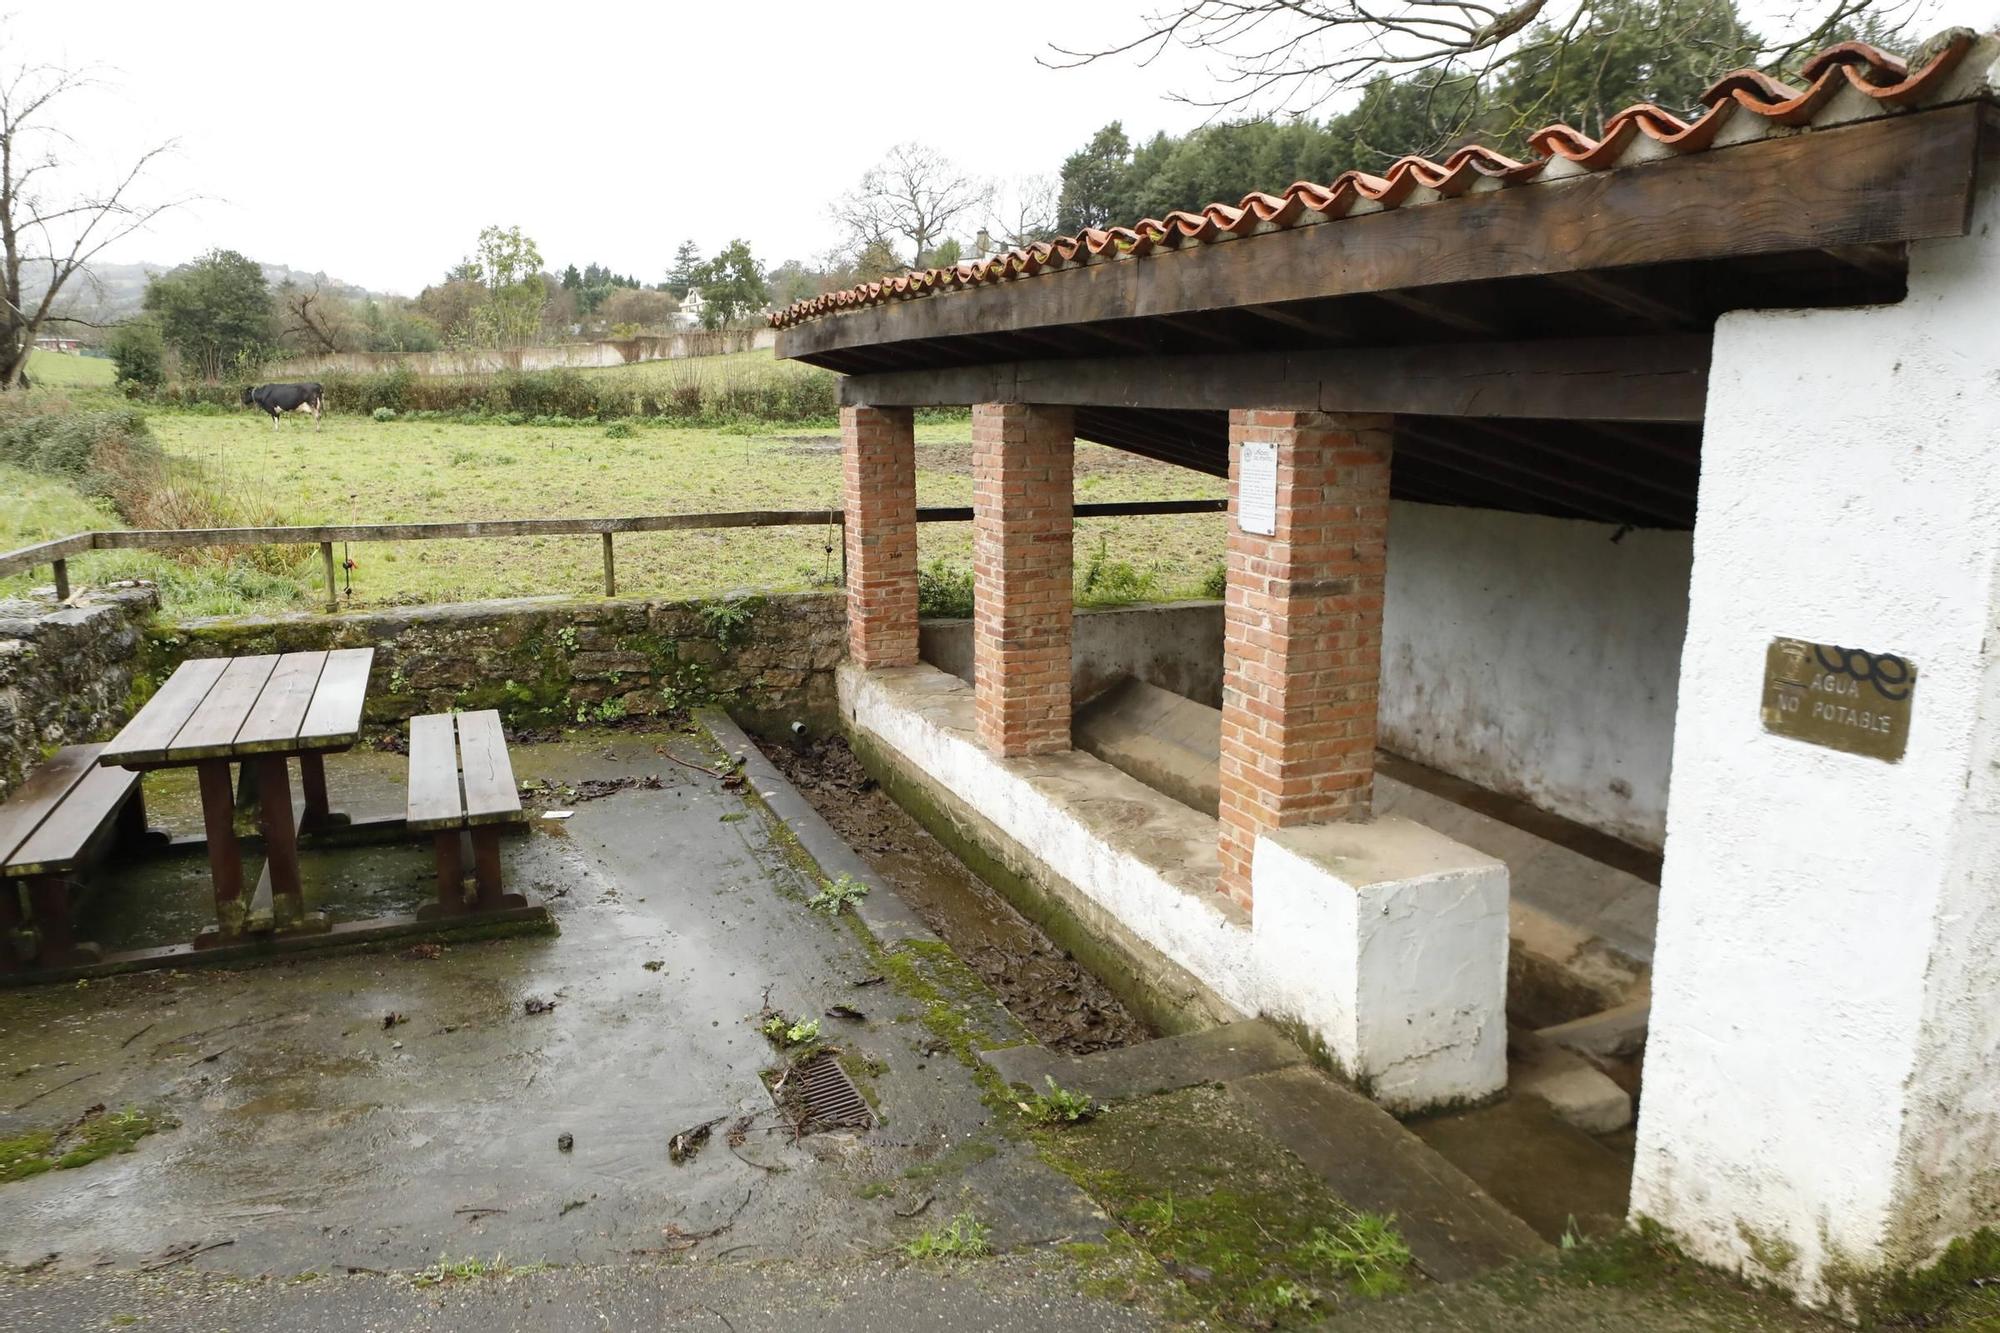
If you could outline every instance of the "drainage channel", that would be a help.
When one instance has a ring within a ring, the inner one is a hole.
[[[1155,1035],[1102,982],[1038,929],[924,829],[873,782],[840,736],[821,736],[796,744],[758,737],[756,743],[808,802],[973,970],[1043,1045],[1072,1055],[1141,1043]]]

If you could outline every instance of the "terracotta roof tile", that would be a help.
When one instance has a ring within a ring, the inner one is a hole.
[[[1537,156],[1520,161],[1478,144],[1460,148],[1440,163],[1416,155],[1400,158],[1378,175],[1350,169],[1328,184],[1297,181],[1280,194],[1250,193],[1234,205],[1219,202],[1122,227],[1093,229],[948,268],[933,268],[800,301],[769,316],[770,325],[781,327],[858,307],[990,284],[1092,262],[1140,257],[1159,247],[1171,248],[1399,207],[1417,193],[1424,203],[1478,189],[1504,188],[1562,175],[1606,170],[1638,160],[1704,151],[1719,140],[1740,141],[1743,112],[1750,116],[1751,137],[1808,124],[1844,91],[1859,94],[1872,114],[1942,100],[1979,37],[1969,29],[1953,29],[1926,45],[1930,54],[1913,74],[1904,59],[1860,42],[1844,42],[1821,51],[1801,66],[1805,87],[1794,87],[1754,69],[1739,70],[1717,81],[1701,96],[1705,111],[1691,123],[1656,105],[1638,103],[1615,114],[1597,139],[1560,123],[1535,132],[1528,141]]]

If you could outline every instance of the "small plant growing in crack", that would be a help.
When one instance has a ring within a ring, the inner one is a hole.
[[[787,1052],[794,1052],[816,1045],[820,1035],[820,1022],[814,1018],[794,1020],[781,1012],[772,1012],[760,1023],[760,1030],[771,1042]]]
[[[913,1260],[953,1260],[982,1258],[991,1254],[990,1229],[976,1220],[969,1211],[957,1215],[944,1225],[925,1231],[903,1246],[904,1253]]]
[[[808,906],[813,910],[829,917],[838,916],[840,912],[853,906],[868,894],[869,886],[843,873],[835,880],[822,882],[822,888],[808,899]]]
[[[1094,1118],[1104,1108],[1086,1094],[1062,1088],[1051,1076],[1045,1076],[1046,1091],[1037,1093],[1027,1100],[1016,1103],[1020,1110],[1034,1123],[1045,1127],[1060,1128],[1085,1122]]]

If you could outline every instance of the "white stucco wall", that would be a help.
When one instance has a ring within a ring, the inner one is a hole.
[[[1911,245],[1909,297],[1891,308],[1732,314],[1716,330],[1679,711],[1632,1211],[1661,1221],[1698,1256],[1792,1286],[1812,1300],[1842,1297],[1828,1277],[1927,1260],[1951,1235],[2000,1218],[2000,906],[2000,640],[1993,635],[2000,550],[2000,215],[1989,187],[1969,238]],[[1907,753],[1894,765],[1766,733],[1759,718],[1765,650],[1776,635],[1899,654],[1919,669]]]
[[[1663,840],[1681,644],[1686,625],[1691,536],[1682,532],[1632,529],[1615,542],[1613,526],[1495,511],[1399,503],[1391,505],[1380,722],[1385,748],[1644,846],[1658,848]]]

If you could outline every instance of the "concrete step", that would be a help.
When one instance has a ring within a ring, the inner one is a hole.
[[[1249,1076],[1303,1063],[1304,1055],[1265,1021],[1249,1020],[1076,1057],[1037,1046],[1019,1046],[981,1053],[979,1058],[1008,1082],[1041,1092],[1050,1077],[1061,1087],[1109,1103]]]
[[[1545,1102],[1559,1119],[1589,1134],[1612,1134],[1627,1128],[1634,1120],[1631,1094],[1585,1057],[1528,1031],[1509,1035],[1509,1095],[1535,1097]]]
[[[1551,1248],[1534,1231],[1398,1121],[1364,1097],[1309,1067],[1295,1067],[1228,1082],[1227,1090],[1261,1128],[1323,1178],[1337,1196],[1357,1209],[1394,1215],[1417,1263],[1430,1278],[1442,1282],[1460,1281],[1523,1258],[1545,1255]]]

